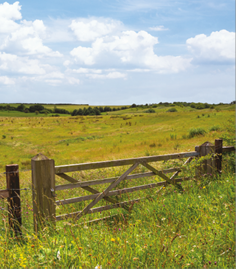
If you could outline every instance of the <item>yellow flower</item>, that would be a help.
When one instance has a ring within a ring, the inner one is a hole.
[[[113,238],[110,239],[112,240],[110,241],[115,242],[115,239]]]
[[[205,187],[204,185],[203,190]]]

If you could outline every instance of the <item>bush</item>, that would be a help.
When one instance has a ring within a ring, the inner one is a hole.
[[[177,112],[177,109],[175,108],[171,108],[166,111],[167,112]]]
[[[216,131],[220,130],[220,128],[217,124],[217,126],[213,126],[209,129],[210,133],[212,131]]]
[[[189,131],[189,136],[188,134],[189,138],[192,138],[196,136],[203,135],[207,132],[202,128],[191,128]]]
[[[151,108],[145,111],[147,113],[155,113],[155,110]]]

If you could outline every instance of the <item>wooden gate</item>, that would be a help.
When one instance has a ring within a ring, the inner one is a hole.
[[[216,152],[215,147],[218,152],[229,151],[229,147],[222,148],[222,141],[220,149],[218,139],[215,143],[216,147],[208,142],[198,147],[195,147],[195,151],[163,155],[108,161],[76,164],[57,166],[54,165],[54,160],[49,159],[41,154],[36,155],[32,160],[33,205],[35,231],[39,230],[46,220],[53,222],[72,217],[79,219],[84,215],[120,207],[129,210],[129,205],[139,200],[139,199],[127,201],[119,201],[117,197],[113,198],[110,196],[116,196],[123,193],[127,193],[161,186],[163,187],[169,184],[173,184],[182,191],[182,186],[178,183],[191,178],[176,178],[180,171],[180,168],[174,168],[162,170],[158,170],[151,165],[152,162],[164,161],[176,159],[186,158],[185,165],[191,161],[194,157],[203,156]],[[124,166],[131,165],[123,174],[118,177],[104,179],[85,181],[80,181],[75,179],[67,174],[69,172],[81,171],[112,167]],[[157,176],[165,180],[164,181],[138,186],[115,190],[111,190],[120,185],[121,181],[153,176]],[[56,216],[56,205],[64,205],[84,201],[93,200],[83,210],[63,215]],[[89,192],[89,195],[62,200],[56,200],[56,191],[74,188],[81,188]],[[210,172],[210,169],[215,169],[215,161],[219,167],[219,161],[212,157],[210,160],[204,161],[201,172],[207,171]],[[71,183],[69,184],[55,186],[55,174]],[[134,174],[130,174],[139,166],[143,166],[149,170],[149,172]],[[104,184],[111,183],[102,193],[91,186]],[[94,208],[95,205],[103,199],[112,204]],[[173,172],[171,176],[166,175]]]

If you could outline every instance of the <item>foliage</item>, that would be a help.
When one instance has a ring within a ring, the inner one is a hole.
[[[177,109],[175,108],[171,108],[166,111],[168,112],[177,112]]]
[[[156,111],[152,108],[149,109],[144,112],[149,113],[155,113]]]
[[[221,128],[217,125],[213,125],[215,126],[210,127],[209,131],[211,132],[212,131],[219,131],[220,129]]]
[[[193,137],[202,135],[206,134],[206,131],[202,128],[191,128],[189,131],[189,136],[188,134],[189,138],[193,138]]]

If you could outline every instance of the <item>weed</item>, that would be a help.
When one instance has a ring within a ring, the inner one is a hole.
[[[156,147],[156,143],[154,142],[150,144],[149,147]]]
[[[176,140],[177,139],[177,135],[175,134],[170,134],[170,139],[172,140]]]
[[[189,131],[189,133],[188,137],[191,138],[202,135],[205,135],[206,133],[206,131],[202,128],[191,128]]]
[[[210,127],[209,131],[211,132],[212,131],[219,131],[220,129],[221,128],[217,125]]]
[[[6,139],[6,135],[2,135],[2,139]]]

